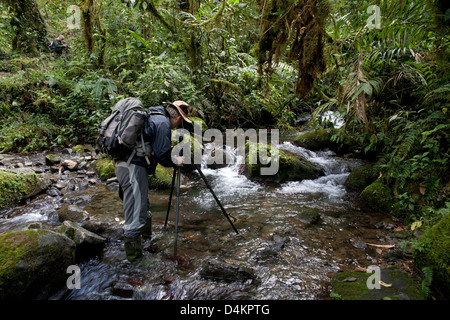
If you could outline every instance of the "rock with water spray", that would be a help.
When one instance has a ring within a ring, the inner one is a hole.
[[[253,282],[255,279],[255,277],[252,270],[243,267],[232,265],[228,263],[212,260],[205,265],[200,272],[200,276],[204,279],[216,281],[237,282],[245,282],[249,281]]]

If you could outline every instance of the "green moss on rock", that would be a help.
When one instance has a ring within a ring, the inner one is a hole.
[[[74,264],[74,253],[75,245],[71,240],[61,234],[45,230],[24,230],[22,231],[13,231],[0,234],[0,299],[6,299],[47,298],[56,290],[60,289],[67,277],[66,271],[68,266]]]
[[[101,158],[97,160],[96,160],[93,165],[98,175],[101,180],[106,180],[115,177],[115,169],[114,164],[112,159],[108,158]]]
[[[355,190],[363,190],[377,179],[377,174],[372,165],[368,165],[356,169],[352,171],[349,175],[345,184],[347,188]]]
[[[339,129],[317,129],[300,133],[293,141],[295,145],[311,150],[315,151],[329,149],[339,154],[352,153],[357,147],[357,143],[352,139],[348,135],[339,141],[332,141],[333,136],[339,133]]]
[[[149,186],[150,189],[170,189],[173,175],[173,168],[169,167],[164,167],[158,164],[155,171],[154,175],[150,175],[148,176]]]
[[[445,294],[450,295],[450,213],[447,213],[438,223],[429,229],[419,237],[414,254],[415,264],[418,268],[429,267],[433,267],[433,280],[441,289]]]
[[[302,157],[288,151],[278,149],[273,146],[261,144],[258,144],[251,146],[255,148],[256,152],[250,152],[250,146],[247,142],[246,160],[246,164],[248,168],[248,172],[250,177],[260,180],[280,182],[291,181],[300,181],[306,179],[315,179],[324,174],[323,170]],[[270,167],[275,168],[278,164],[278,171],[273,175],[265,175],[261,174],[261,169]],[[269,163],[268,159],[262,159],[261,155],[266,155],[271,158]],[[256,159],[252,159],[252,156],[256,156]],[[278,151],[278,157],[275,156]]]
[[[389,187],[384,184],[380,182],[374,182],[368,186],[362,191],[360,195],[362,199],[368,206],[374,210],[382,212],[388,212],[392,209],[393,199],[393,195],[392,191]]]
[[[28,173],[18,174],[10,172],[4,171],[0,171],[0,209],[9,207],[18,204],[25,199],[29,198],[43,191],[48,186],[47,182],[35,173]]]
[[[367,284],[368,280],[371,285],[377,280],[373,278],[369,279],[374,274],[370,273],[355,271],[337,273],[332,279],[332,293],[336,296],[343,300],[380,300],[384,299],[393,300],[424,300],[423,294],[412,278],[397,268],[394,267],[380,270],[380,280],[389,286],[380,285],[380,289],[374,288],[370,290]]]

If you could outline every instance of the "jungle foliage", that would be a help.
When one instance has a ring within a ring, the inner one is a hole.
[[[164,101],[183,99],[195,107],[194,114],[203,118],[208,126],[221,129],[238,127],[300,129],[299,119],[312,114],[311,126],[320,125],[321,116],[327,111],[334,111],[344,119],[344,125],[332,138],[338,143],[348,136],[357,140],[365,157],[375,159],[380,181],[393,187],[396,204],[394,210],[397,215],[432,224],[448,208],[449,178],[449,40],[450,12],[445,0],[293,0],[135,0],[27,0],[15,1],[1,0],[0,29],[5,36],[0,39],[0,152],[25,152],[94,142],[98,123],[109,113],[114,102],[129,96],[139,97],[146,105],[159,105]],[[69,54],[56,58],[47,48],[48,42],[62,33],[71,47]]]

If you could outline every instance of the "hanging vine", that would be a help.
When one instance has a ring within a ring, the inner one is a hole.
[[[324,0],[298,0],[294,1],[284,0],[259,0],[257,1],[261,11],[260,28],[260,37],[258,49],[258,71],[261,75],[266,74],[269,78],[273,73],[280,58],[285,57],[290,61],[297,63],[298,77],[294,92],[299,96],[305,96],[313,89],[314,81],[325,69],[325,64],[323,54],[324,26],[329,10],[328,2]]]

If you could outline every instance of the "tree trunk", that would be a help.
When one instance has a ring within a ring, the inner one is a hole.
[[[12,27],[15,32],[12,44],[13,50],[36,55],[43,50],[47,50],[47,32],[44,20],[43,19],[38,8],[35,0],[19,0],[12,2],[11,6],[15,14],[15,15],[11,22]]]
[[[83,30],[85,42],[85,46],[89,53],[92,53],[94,49],[93,28],[93,15],[92,13],[94,4],[94,0],[81,0],[81,8],[83,20]]]

